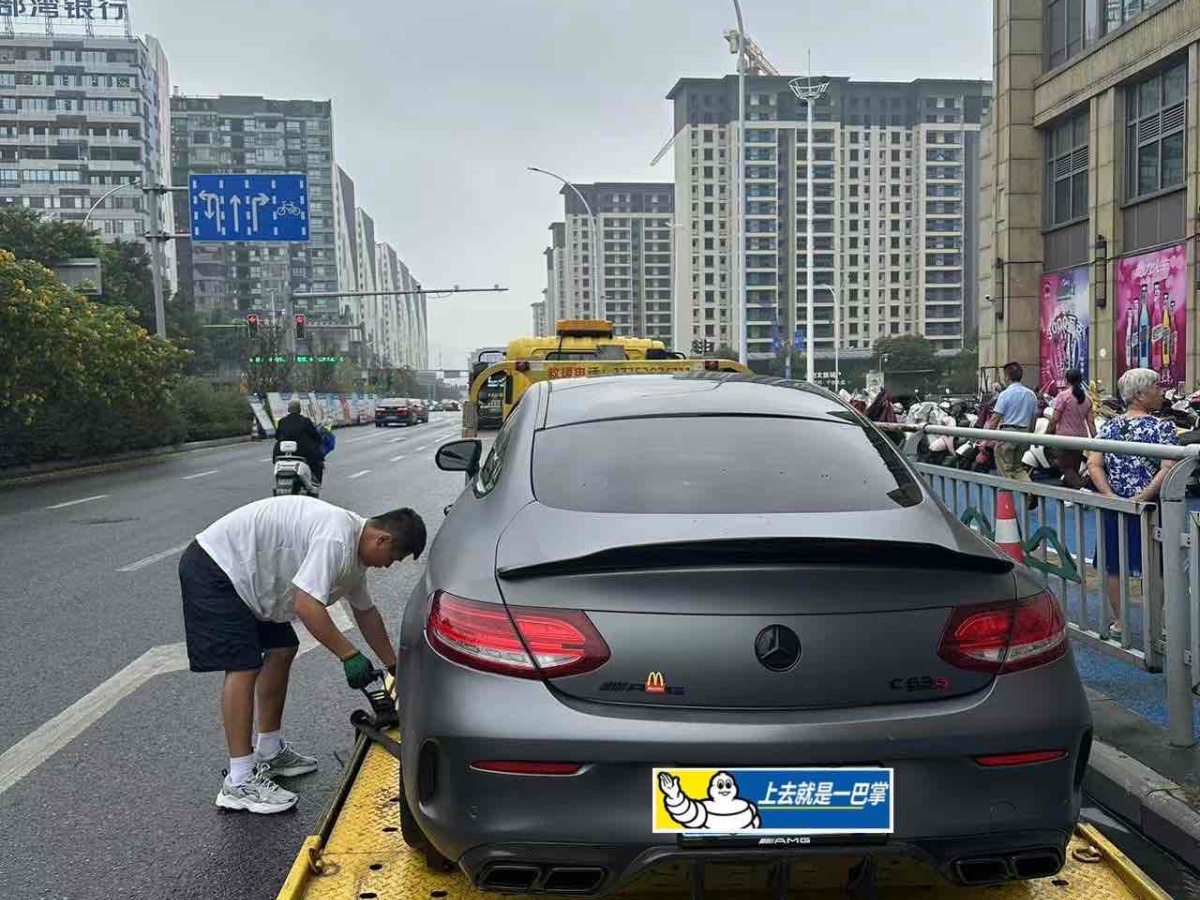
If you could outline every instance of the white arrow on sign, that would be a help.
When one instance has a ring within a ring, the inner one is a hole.
[[[259,228],[258,210],[271,202],[271,197],[261,192],[250,200],[252,227],[253,232],[257,233]]]
[[[221,196],[208,191],[201,191],[198,198],[205,204],[205,217],[210,220],[216,218],[218,232],[224,234],[224,220],[223,199]]]
[[[240,232],[240,217],[242,198],[235,194],[230,200],[230,204],[233,210],[233,228],[234,232]]]

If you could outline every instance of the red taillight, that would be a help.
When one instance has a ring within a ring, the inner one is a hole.
[[[975,757],[975,762],[984,767],[1004,767],[1019,766],[1054,761],[1065,758],[1068,753],[1064,750],[1038,751],[981,756]]]
[[[573,763],[494,760],[482,760],[471,763],[472,768],[483,771],[502,774],[568,776],[577,774],[583,768],[581,764]]]
[[[1064,655],[1067,647],[1066,622],[1059,603],[1051,593],[1045,592],[1010,605],[958,608],[952,615],[946,627],[939,648],[939,656],[955,667],[998,674],[1022,670],[1045,664]]]
[[[476,669],[524,678],[558,677],[592,671],[609,659],[609,649],[584,612],[522,607],[506,609],[505,605],[467,600],[439,591],[433,598],[426,626],[427,637],[433,647],[448,659]]]

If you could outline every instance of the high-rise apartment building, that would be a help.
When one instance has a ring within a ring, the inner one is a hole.
[[[1130,368],[1152,368],[1162,384],[1193,389],[1200,371],[1195,334],[1200,293],[1200,124],[1200,4],[1193,0],[1046,0],[1022,4],[994,3],[996,98],[984,146],[979,263],[980,364],[987,381],[996,380],[1004,363],[1017,360],[1025,369],[1024,384],[1050,393],[1063,386],[1066,371],[1075,367],[1105,391],[1115,391],[1119,377]]]
[[[551,332],[556,321],[569,318],[572,314],[571,295],[567,285],[566,261],[566,226],[564,222],[555,222],[550,225],[551,244],[545,251],[547,260],[546,317]]]
[[[341,323],[355,327],[349,332],[356,357],[365,365],[377,368],[401,367],[425,368],[428,360],[428,339],[425,322],[425,295],[420,292],[421,287],[393,247],[388,242],[376,242],[374,219],[356,203],[357,196],[354,181],[341,167],[335,165],[333,171],[333,209],[336,250],[337,291],[349,295],[338,299]],[[351,295],[374,290],[410,293],[357,296]]]
[[[603,318],[613,323],[617,335],[662,339],[669,347],[672,341],[673,277],[672,239],[674,220],[674,187],[668,183],[599,183],[575,185],[587,202],[586,206],[571,188],[564,188],[565,214],[562,249],[562,294],[555,293],[561,318]],[[599,259],[593,253],[593,225],[598,229]],[[556,222],[551,228],[556,242],[558,235]],[[597,220],[593,223],[588,207]],[[557,252],[557,242],[550,251]]]
[[[911,334],[925,335],[943,351],[958,351],[967,339],[965,307],[974,302],[975,229],[980,120],[990,103],[990,84],[972,81],[919,80],[909,83],[856,82],[835,77],[813,106],[812,145],[808,145],[807,107],[790,85],[807,80],[762,76],[747,78],[743,198],[737,203],[737,77],[680,80],[670,92],[675,118],[676,283],[675,347],[686,350],[702,340],[737,350],[740,339],[737,241],[745,241],[748,357],[755,362],[769,359],[799,331],[805,340],[811,334],[816,355],[833,355],[836,305],[841,351],[865,356],[877,338]],[[814,323],[807,324],[807,284],[810,256],[814,289]],[[811,207],[807,191],[808,166],[813,167]],[[813,247],[807,246],[811,218]]]
[[[2,19],[7,31],[0,43],[0,205],[20,205],[61,220],[88,221],[105,240],[141,241],[150,228],[148,200],[138,188],[152,179],[164,184],[169,176],[170,109],[168,63],[160,44],[152,37],[138,38],[133,34],[125,2],[98,4],[85,18],[76,4],[68,4],[54,20],[38,13],[39,4],[20,4]],[[169,242],[165,243],[167,289],[175,284],[175,250]],[[162,223],[170,225],[170,201],[161,200]]]
[[[219,311],[270,313],[305,312],[314,324],[338,322],[340,318],[337,298],[291,301],[293,292],[335,292],[339,281],[333,203],[332,170],[333,139],[330,101],[272,100],[257,96],[190,97],[176,95],[171,98],[172,163],[174,184],[186,185],[191,174],[232,173],[243,174],[298,173],[308,176],[310,240],[306,243],[278,244],[179,242],[180,291],[200,312]],[[175,194],[176,231],[189,231],[189,195]]]
[[[546,336],[550,334],[547,324],[547,309],[549,301],[543,300],[530,304],[531,310],[532,336]]]

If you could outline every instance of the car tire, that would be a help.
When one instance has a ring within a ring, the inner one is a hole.
[[[436,872],[453,872],[457,867],[451,860],[441,854],[432,846],[417,822],[408,804],[403,785],[402,776],[399,780],[398,802],[400,818],[400,832],[403,840],[411,848],[421,853],[429,869]]]

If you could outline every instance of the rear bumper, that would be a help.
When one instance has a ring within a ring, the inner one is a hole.
[[[920,704],[824,711],[743,713],[603,705],[562,699],[541,683],[481,674],[446,662],[423,643],[401,655],[404,788],[416,819],[437,849],[479,879],[498,860],[514,860],[604,867],[606,889],[663,856],[693,853],[673,836],[651,833],[652,766],[761,766],[883,765],[895,768],[895,831],[882,845],[848,842],[838,845],[772,844],[761,853],[891,852],[922,857],[952,878],[956,860],[1040,848],[1064,849],[1077,819],[1092,718],[1070,655],[1050,665],[997,678],[988,689],[969,696]],[[480,759],[561,761],[587,764],[577,775],[540,777],[491,774],[470,767]],[[1066,758],[1038,765],[991,769],[979,767],[972,756],[1041,749],[1066,749]],[[717,847],[703,851],[706,857],[748,852]]]
[[[387,413],[389,414],[376,414],[375,421],[378,424],[409,424],[414,420],[409,416],[401,414]]]

